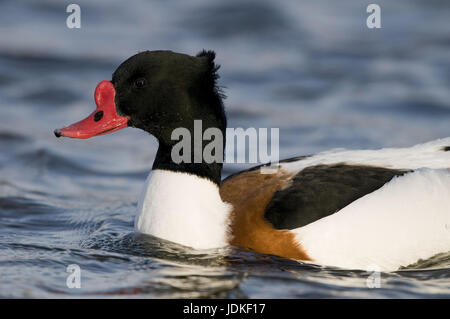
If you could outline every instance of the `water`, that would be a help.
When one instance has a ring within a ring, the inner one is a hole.
[[[121,1],[76,1],[82,7],[82,29],[72,31],[65,26],[65,2],[55,1],[0,1],[0,296],[5,297],[220,297],[281,298],[318,297],[450,297],[450,254],[443,254],[398,272],[381,274],[381,289],[368,289],[365,281],[371,273],[322,267],[265,255],[243,252],[235,248],[199,252],[148,236],[134,234],[133,228],[138,196],[155,155],[157,142],[146,133],[130,129],[85,141],[54,138],[53,129],[82,118],[94,109],[93,91],[97,83],[109,78],[119,63],[136,52],[148,49],[166,49],[193,54],[204,48],[216,50],[218,63],[222,64],[220,84],[226,87],[229,127],[280,127],[281,157],[309,154],[332,148],[369,148],[411,145],[450,135],[450,30],[448,1],[378,1],[382,9],[382,30],[370,30],[365,27],[365,4],[357,1],[285,1],[281,3],[264,1],[138,1],[131,5]],[[68,289],[66,267],[74,263],[81,267],[81,289]],[[226,165],[224,176],[248,166]]]

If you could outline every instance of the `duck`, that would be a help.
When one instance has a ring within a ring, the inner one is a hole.
[[[218,84],[219,74],[214,51],[203,50],[195,56],[164,50],[141,52],[125,60],[114,72],[111,80],[103,80],[97,86],[94,93],[96,109],[85,119],[54,131],[55,136],[85,139],[114,132],[129,127],[141,129],[157,138],[158,148],[151,171],[140,196],[135,224],[136,231],[200,250],[230,247],[297,260],[301,262],[348,269],[377,269],[381,271],[394,271],[441,253],[450,252],[450,138],[444,138],[410,147],[372,150],[354,150],[336,149],[315,154],[267,163],[233,174],[222,180],[223,161],[196,160],[190,152],[184,161],[175,160],[172,154],[176,146],[173,133],[176,128],[182,128],[193,134],[195,120],[202,120],[202,130],[214,129],[226,134],[227,122],[222,91]],[[207,147],[204,142],[191,147]],[[225,138],[220,143],[224,147]]]

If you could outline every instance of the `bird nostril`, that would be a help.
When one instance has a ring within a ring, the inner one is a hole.
[[[95,113],[94,117],[94,121],[97,122],[101,120],[104,114],[104,112],[103,111],[99,111]]]

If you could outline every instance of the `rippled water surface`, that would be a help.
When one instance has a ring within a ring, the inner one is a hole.
[[[227,94],[226,107],[231,127],[280,127],[281,157],[308,154],[336,147],[367,148],[411,145],[450,135],[450,6],[448,1],[378,1],[382,8],[382,30],[370,30],[365,27],[365,3],[358,1],[282,1],[162,1],[76,1],[82,7],[82,29],[72,31],[65,26],[65,1],[23,1],[3,0],[0,7],[0,297],[104,297],[121,296],[144,297],[255,297],[270,298],[333,297],[450,297],[450,254],[442,254],[400,272],[381,274],[381,289],[368,289],[365,282],[370,273],[321,267],[270,256],[239,251],[235,248],[198,252],[155,238],[133,233],[133,223],[139,194],[156,152],[157,142],[146,133],[131,129],[85,141],[54,138],[53,129],[82,118],[94,109],[93,91],[97,83],[109,78],[120,62],[136,52],[148,49],[166,49],[193,54],[204,48],[217,51],[217,62],[222,65],[220,82]],[[78,264],[82,271],[82,289],[67,289],[66,266]],[[244,167],[226,165],[224,176]]]

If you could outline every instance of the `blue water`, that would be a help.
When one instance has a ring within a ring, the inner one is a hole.
[[[169,49],[194,55],[203,48],[216,50],[218,63],[222,65],[220,82],[228,97],[225,101],[230,127],[280,127],[280,157],[309,154],[332,148],[372,148],[411,145],[450,135],[450,3],[446,1],[376,1],[382,7],[382,29],[370,30],[365,25],[367,3],[359,1],[248,1],[105,1],[77,1],[82,11],[82,29],[68,29],[65,22],[67,2],[54,0],[28,1],[0,0],[0,297],[178,297],[233,298],[237,297],[288,298],[313,297],[450,297],[450,254],[443,254],[399,272],[381,274],[381,288],[369,289],[365,283],[370,273],[309,265],[271,256],[232,250],[195,251],[155,238],[133,233],[133,225],[138,196],[155,155],[157,144],[154,138],[141,131],[130,129],[84,141],[54,138],[53,129],[81,119],[94,109],[93,91],[98,81],[108,79],[122,60],[142,50]],[[68,289],[66,266],[77,263],[81,269],[81,289]],[[247,166],[227,164],[224,176]]]

